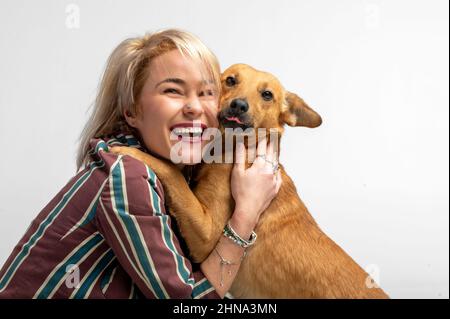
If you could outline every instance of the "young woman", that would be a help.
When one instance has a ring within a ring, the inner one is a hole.
[[[31,224],[0,272],[0,298],[222,298],[231,286],[245,249],[226,237],[221,238],[216,247],[221,256],[214,252],[200,265],[191,264],[182,248],[182,238],[177,238],[177,228],[165,208],[162,185],[151,169],[133,158],[109,153],[108,148],[114,145],[135,147],[163,158],[170,159],[170,152],[175,143],[170,137],[173,127],[188,127],[200,122],[204,127],[217,127],[218,102],[220,89],[220,74],[219,65],[213,53],[192,34],[178,30],[169,29],[125,40],[111,54],[100,86],[93,113],[82,134],[78,163],[80,171],[41,212]],[[235,164],[231,182],[236,207],[229,223],[240,237],[249,238],[259,218],[278,191],[281,181],[279,175],[267,173],[267,167],[256,163],[246,171],[243,165]],[[190,138],[181,140],[191,151],[178,166],[180,170],[198,162],[195,143],[205,143]],[[233,262],[232,271],[219,280],[222,258]],[[266,156],[272,156],[270,146]],[[238,156],[244,156],[241,148]]]

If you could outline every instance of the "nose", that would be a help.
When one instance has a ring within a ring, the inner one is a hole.
[[[202,114],[204,110],[203,107],[202,103],[197,99],[191,99],[185,105],[183,109],[184,113],[193,117],[196,117]]]
[[[231,102],[230,107],[231,109],[238,114],[246,113],[248,111],[249,107],[249,106],[246,100],[242,99],[235,99]]]

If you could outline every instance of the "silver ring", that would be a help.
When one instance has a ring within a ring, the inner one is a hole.
[[[273,174],[275,175],[277,174],[279,169],[279,165],[277,161],[273,166],[272,169],[273,167]]]
[[[279,169],[279,165],[278,161],[272,161],[268,160],[265,154],[260,155],[259,153],[256,157],[262,157],[264,160],[266,162],[270,164],[271,164],[274,176],[278,171]]]

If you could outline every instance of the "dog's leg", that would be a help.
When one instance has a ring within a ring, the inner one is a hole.
[[[193,190],[196,198],[205,210],[206,214],[211,218],[209,241],[205,241],[197,244],[194,240],[199,237],[193,237],[190,241],[192,246],[191,251],[193,256],[201,257],[203,261],[216,245],[221,235],[225,225],[231,216],[234,209],[235,203],[231,193],[230,181],[233,164],[221,164],[213,163],[211,164],[203,165],[200,169],[196,177],[197,184]]]
[[[221,232],[232,209],[230,205],[231,193],[229,189],[229,182],[232,165],[222,165],[221,169],[210,170],[206,167],[200,170],[197,186],[192,191],[178,168],[171,162],[159,159],[135,148],[125,147],[112,147],[111,152],[134,157],[147,165],[154,171],[164,187],[165,199],[171,215],[176,219],[181,233],[189,248],[192,259],[196,262],[202,262],[213,249],[220,236]],[[227,188],[228,191],[216,188]]]

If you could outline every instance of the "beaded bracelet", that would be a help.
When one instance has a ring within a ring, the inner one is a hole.
[[[232,240],[235,243],[243,248],[247,248],[255,243],[257,238],[257,235],[253,230],[249,240],[245,240],[240,237],[234,230],[231,226],[229,222],[225,225],[223,232],[223,235],[228,238]]]

